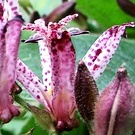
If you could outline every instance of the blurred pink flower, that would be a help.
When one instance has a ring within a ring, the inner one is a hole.
[[[1,94],[0,103],[0,118],[2,122],[8,122],[10,121],[12,117],[20,115],[17,107],[12,104],[13,102],[13,100],[11,96],[10,97],[11,91],[11,89],[15,82],[16,78],[15,73],[16,75],[16,66],[18,53],[18,49],[20,41],[21,29],[23,20],[22,22],[21,16],[19,16],[18,3],[18,1],[16,0],[5,0],[3,4],[3,2],[4,1],[0,0],[0,96]]]

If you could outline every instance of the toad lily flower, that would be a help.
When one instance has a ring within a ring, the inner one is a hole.
[[[68,22],[77,17],[77,13],[73,15],[70,15],[61,20],[57,23],[50,22],[46,28],[45,23],[44,25],[44,20],[40,19],[35,21],[35,24],[29,24],[31,23],[26,24],[23,28],[25,30],[30,30],[35,31],[35,34],[26,41],[27,42],[33,41],[37,41],[39,45],[39,49],[40,53],[42,69],[43,84],[39,79],[24,63],[18,60],[17,67],[17,78],[24,86],[28,90],[32,96],[36,98],[39,102],[45,106],[46,111],[48,111],[51,117],[55,124],[55,126],[58,131],[69,130],[76,126],[76,120],[74,115],[76,106],[74,91],[75,76],[76,76],[75,68],[76,56],[74,47],[71,41],[71,36],[73,31],[71,29],[67,30],[65,28]],[[91,48],[88,52],[83,59],[92,75],[94,78],[98,78],[105,68],[118,46],[118,44],[125,30],[126,26],[135,26],[131,23],[128,23],[121,26],[117,26],[113,27],[108,30],[93,44]]]
[[[12,98],[9,94],[11,93],[11,89],[13,85],[15,82],[15,76],[16,72],[15,71],[17,59],[18,50],[20,39],[21,29],[22,25],[22,21],[19,15],[18,4],[17,0],[5,0],[5,2],[4,4],[2,0],[0,0],[0,96],[1,94],[0,101],[0,120],[4,122],[6,122],[10,121],[13,116],[15,116],[19,115],[19,112],[17,108],[11,103],[13,103],[13,99]]]

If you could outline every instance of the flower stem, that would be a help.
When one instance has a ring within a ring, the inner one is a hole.
[[[0,122],[0,135],[2,135],[1,129],[2,129],[3,124]]]
[[[20,96],[16,95],[14,95],[14,100],[25,108],[25,109],[30,111],[30,109],[27,104]]]
[[[56,131],[49,133],[49,135],[62,135],[62,132],[59,132]]]

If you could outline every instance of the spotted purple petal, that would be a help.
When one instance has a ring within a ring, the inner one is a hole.
[[[15,16],[20,15],[19,8],[18,0],[5,0],[4,3],[4,18],[2,18],[6,21],[5,22],[14,18]]]
[[[46,92],[46,90],[40,79],[25,65],[22,61],[18,59],[17,64],[16,75],[17,73],[17,80],[29,91],[31,95],[35,98],[42,104],[46,107],[46,109],[50,110],[48,106],[50,105],[46,104],[49,102],[47,102],[48,96],[46,100],[46,96],[48,95],[44,94],[42,94]]]
[[[0,22],[1,22],[3,18],[3,14],[4,10],[3,12],[4,8],[3,10],[3,4],[2,0],[0,0]]]
[[[105,31],[95,42],[88,51],[84,57],[83,60],[84,61],[86,65],[89,70],[89,71],[96,80],[102,73],[105,69],[107,65],[110,61],[110,60],[117,49],[122,36],[124,34],[126,27],[133,27],[135,26],[133,22],[129,23],[127,23],[120,25],[114,26]]]

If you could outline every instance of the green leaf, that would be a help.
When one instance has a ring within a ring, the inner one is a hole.
[[[33,135],[34,128],[31,128],[33,129],[29,129],[31,130],[26,133],[21,135]]]
[[[54,134],[55,135],[56,131],[54,127],[53,122],[49,114],[49,113],[42,109],[38,108],[35,106],[28,105],[29,108],[31,112],[34,116],[38,124],[42,129],[47,130],[50,134]]]
[[[118,5],[116,0],[108,0],[110,1],[102,0],[78,0],[77,3],[77,8],[76,6],[77,10],[78,10],[92,20],[94,19],[95,20],[104,28],[102,29],[105,29],[113,25],[120,24],[126,22],[135,21],[135,18],[132,17],[126,14],[122,11]]]
[[[47,0],[42,1],[44,0],[37,0],[39,1],[35,0],[30,0],[32,5],[34,9],[40,13],[40,15],[45,15],[43,14],[47,15],[54,9],[59,5],[61,4],[61,0],[51,0],[53,1]]]

